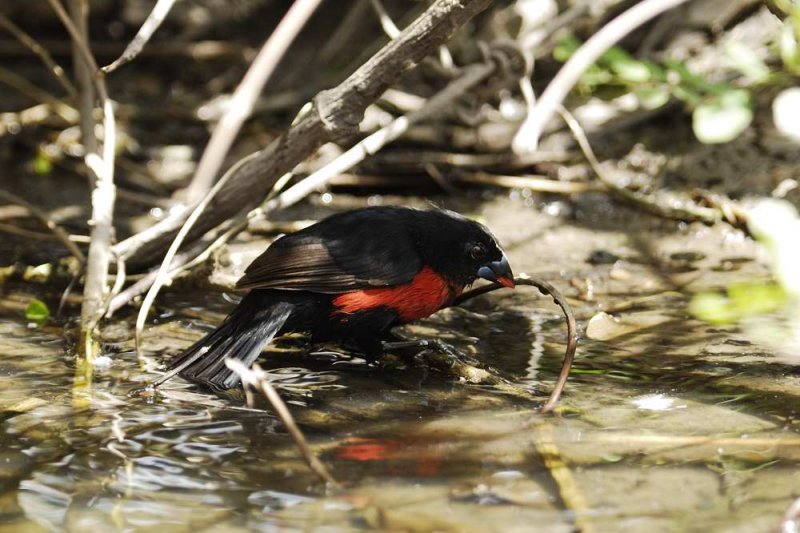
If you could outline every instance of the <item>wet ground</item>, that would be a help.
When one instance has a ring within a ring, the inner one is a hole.
[[[154,399],[131,393],[156,376],[151,369],[217,323],[232,304],[220,294],[181,289],[163,296],[157,321],[147,330],[144,359],[132,351],[130,315],[113,319],[105,328],[108,354],[97,363],[91,383],[85,382],[59,326],[29,327],[21,312],[31,297],[53,297],[36,285],[6,284],[0,305],[0,531],[138,531],[348,531],[354,529],[401,531],[770,531],[777,527],[785,510],[800,493],[800,427],[797,418],[800,378],[795,361],[734,326],[712,326],[691,318],[686,307],[693,292],[722,287],[735,280],[767,277],[753,245],[732,228],[666,223],[595,197],[571,204],[538,202],[516,195],[447,204],[483,219],[506,246],[515,270],[548,279],[571,300],[583,331],[589,319],[604,310],[617,320],[600,334],[580,340],[577,360],[558,416],[540,417],[536,411],[557,376],[565,335],[560,314],[550,300],[528,289],[492,293],[408,329],[413,336],[442,338],[488,362],[497,372],[531,393],[531,400],[460,382],[416,364],[369,367],[361,359],[324,352],[309,354],[286,345],[262,359],[316,451],[344,488],[328,491],[305,466],[283,427],[268,410],[248,409],[236,394],[220,398],[175,379]],[[285,216],[303,218],[325,209],[299,209]],[[335,206],[363,203],[361,199],[340,198]]]

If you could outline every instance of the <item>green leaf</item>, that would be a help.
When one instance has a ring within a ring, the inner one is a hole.
[[[714,86],[703,78],[691,72],[686,65],[681,62],[674,60],[668,59],[663,62],[667,68],[678,75],[682,84],[686,85],[693,90],[704,92],[714,92]]]
[[[608,67],[624,81],[632,83],[643,83],[651,80],[651,71],[645,63],[637,60],[620,47],[613,47],[605,52],[600,60],[609,66]]]
[[[34,172],[38,175],[47,175],[51,173],[53,169],[53,164],[51,160],[43,151],[39,151],[33,163],[33,168]]]
[[[553,50],[553,57],[556,61],[565,62],[574,54],[581,45],[581,41],[572,35],[569,35],[558,42]]]
[[[716,293],[700,293],[695,295],[689,305],[689,312],[697,318],[713,324],[730,324],[749,316],[768,313],[783,308],[789,301],[787,293],[780,285],[772,283],[740,283],[729,286],[727,295]]]
[[[669,101],[671,94],[669,88],[664,86],[658,86],[654,87],[646,87],[637,89],[635,93],[642,107],[646,109],[656,109],[661,107]]]
[[[740,72],[752,82],[760,82],[765,80],[770,74],[770,70],[762,59],[750,48],[739,42],[729,42],[725,49],[725,56],[732,66]]]
[[[800,45],[798,45],[799,36],[795,26],[791,22],[791,20],[786,20],[780,36],[780,54],[783,62],[788,71],[794,74],[800,74]]]
[[[43,323],[47,321],[50,316],[50,311],[46,304],[40,300],[33,298],[25,309],[25,316],[27,320],[41,325]]]
[[[734,139],[749,126],[753,118],[749,92],[741,89],[732,89],[697,106],[693,113],[693,129],[697,139],[706,144],[715,144],[728,142]]]

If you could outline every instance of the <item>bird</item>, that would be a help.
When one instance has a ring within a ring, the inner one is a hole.
[[[355,351],[371,362],[382,356],[387,341],[395,338],[392,328],[424,318],[451,304],[462,292],[480,278],[514,288],[514,279],[506,254],[490,231],[480,223],[446,209],[419,209],[401,206],[373,206],[337,213],[299,231],[279,237],[247,267],[235,288],[247,292],[237,306],[218,327],[199,340],[171,362],[167,374],[178,374],[190,381],[215,390],[227,390],[236,386],[240,379],[224,362],[235,357],[249,368],[275,336],[293,332],[310,334],[311,343],[332,342]]]

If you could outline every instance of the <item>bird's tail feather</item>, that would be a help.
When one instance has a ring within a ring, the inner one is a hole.
[[[248,367],[253,364],[266,344],[270,342],[288,320],[294,308],[292,304],[286,302],[264,303],[257,293],[251,291],[224,321],[221,325],[193,345],[171,363],[168,374],[179,374],[186,379],[209,387],[216,390],[230,389],[240,382],[240,377],[225,365],[226,358],[236,358]]]

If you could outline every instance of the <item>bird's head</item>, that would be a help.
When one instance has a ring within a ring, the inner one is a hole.
[[[440,274],[453,283],[463,287],[471,284],[479,277],[510,288],[514,287],[513,274],[504,251],[490,231],[481,224],[450,211],[441,210],[430,212],[433,216],[426,221],[426,225],[430,225],[429,231],[423,231],[417,238],[420,245],[424,261]]]

